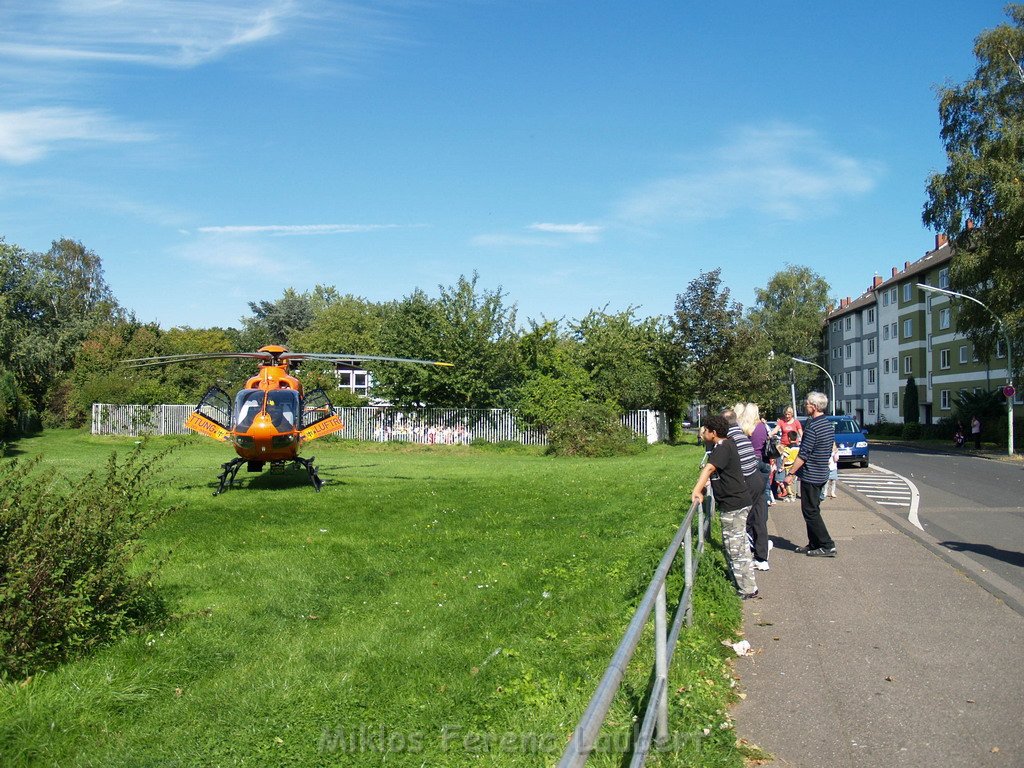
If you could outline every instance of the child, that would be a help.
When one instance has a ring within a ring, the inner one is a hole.
[[[820,498],[824,499],[826,495],[832,498],[836,498],[836,489],[838,477],[838,471],[839,449],[838,444],[834,441],[828,465],[829,473],[829,477],[827,482],[822,488]]]
[[[786,501],[791,502],[795,501],[794,483],[795,477],[792,473],[792,468],[799,453],[799,443],[800,445],[799,433],[795,431],[790,431],[787,436],[789,441],[788,445],[782,446],[784,475],[783,488]]]

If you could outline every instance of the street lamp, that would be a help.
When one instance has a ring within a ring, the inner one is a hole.
[[[1007,354],[1007,383],[1008,391],[1012,393],[1007,396],[1008,428],[1008,455],[1012,456],[1014,452],[1013,393],[1013,370],[1011,341],[1002,321],[986,304],[976,298],[963,293],[931,286],[926,284],[918,283],[916,287],[929,292],[938,293],[953,297],[959,297],[974,302],[986,310],[996,322],[1005,341]]]
[[[835,384],[833,379],[827,370],[819,364],[794,356],[791,359],[797,362],[813,366],[824,372],[830,382],[832,394],[831,402],[832,410],[832,416],[836,415],[836,401],[835,403],[836,393]]]

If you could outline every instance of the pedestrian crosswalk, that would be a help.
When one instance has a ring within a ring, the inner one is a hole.
[[[897,476],[875,471],[867,473],[847,474],[840,472],[840,482],[852,488],[881,505],[885,506],[910,507],[912,493],[906,482]]]
[[[916,486],[907,478],[872,464],[868,470],[840,471],[838,480],[845,486],[853,490],[882,507],[897,508],[892,511],[907,510],[907,519],[914,525],[921,528],[918,518],[919,495]]]

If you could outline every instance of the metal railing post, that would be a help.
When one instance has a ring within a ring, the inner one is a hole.
[[[692,530],[688,526],[684,536],[684,590],[691,587],[691,595],[693,586],[695,579],[695,575],[693,565],[692,539]],[[692,601],[685,609],[685,614],[687,626],[692,626],[693,620]]]
[[[655,672],[656,688],[659,692],[657,703],[656,743],[664,744],[668,738],[668,664],[667,641],[667,608],[666,587],[664,581],[658,591],[655,607]]]

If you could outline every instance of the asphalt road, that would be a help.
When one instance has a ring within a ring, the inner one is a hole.
[[[1024,465],[975,457],[967,453],[920,453],[905,447],[872,445],[870,462],[910,479],[920,492],[919,519],[926,532],[945,548],[961,554],[1020,589],[1024,589]],[[843,468],[842,472],[856,473],[860,470]]]

